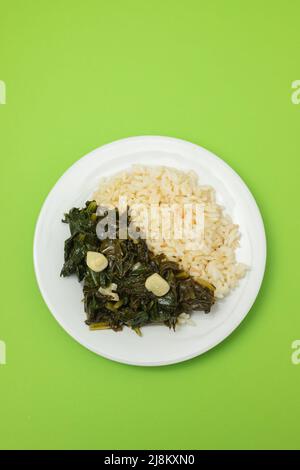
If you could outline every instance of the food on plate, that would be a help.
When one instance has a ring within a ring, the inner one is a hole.
[[[169,207],[177,203],[179,209],[188,204],[198,204],[203,207],[204,215],[204,237],[198,250],[184,237],[180,239],[172,238],[157,237],[154,229],[146,238],[147,247],[156,254],[163,253],[168,259],[176,262],[195,279],[200,278],[207,281],[215,286],[215,296],[220,299],[227,294],[237,285],[239,280],[245,275],[247,268],[243,263],[237,262],[235,252],[239,245],[240,234],[238,225],[233,223],[230,217],[222,206],[217,203],[215,190],[210,186],[198,184],[198,175],[192,171],[181,171],[170,167],[133,165],[132,167],[111,177],[100,180],[99,188],[94,192],[93,197],[98,204],[117,208],[120,198],[125,197],[128,206],[132,207],[137,204],[141,204],[150,206]],[[131,212],[132,221],[145,232],[147,232],[145,225],[145,213],[138,208]],[[157,223],[163,223],[164,216]]]
[[[79,281],[83,281],[84,307],[86,314],[86,322],[91,330],[111,328],[116,331],[122,330],[123,326],[128,326],[141,335],[140,328],[148,324],[164,324],[171,328],[175,329],[177,323],[182,323],[184,319],[188,319],[189,311],[200,310],[209,313],[215,300],[214,293],[214,285],[194,279],[175,262],[168,260],[166,256],[162,254],[156,255],[149,249],[144,239],[140,238],[119,239],[119,230],[120,214],[116,209],[116,238],[100,240],[97,235],[97,224],[109,214],[109,209],[100,216],[97,212],[97,205],[95,201],[88,201],[83,209],[73,208],[65,216],[64,222],[70,225],[70,237],[65,241],[64,264],[61,272],[61,276],[77,275]],[[104,269],[103,258],[108,261]],[[132,221],[128,217],[128,224]]]
[[[87,323],[91,330],[112,329],[119,332],[126,325],[141,334],[140,328],[149,324],[164,324],[175,330],[177,324],[192,323],[190,315],[195,310],[209,313],[216,300],[228,294],[245,274],[248,266],[237,261],[236,256],[240,236],[238,225],[234,224],[225,210],[216,200],[215,190],[210,186],[199,184],[197,175],[191,171],[183,171],[166,167],[151,167],[135,165],[126,171],[101,180],[99,187],[93,194],[93,200],[86,202],[84,209],[74,208],[65,214],[64,222],[69,224],[70,236],[65,242],[64,263],[61,273],[63,277],[75,274],[83,284],[84,302]],[[107,224],[110,228],[105,232]]]

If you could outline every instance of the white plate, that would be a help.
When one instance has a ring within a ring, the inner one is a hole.
[[[223,340],[239,325],[250,309],[258,293],[264,274],[266,254],[266,239],[261,215],[254,199],[244,182],[226,163],[208,151],[194,144],[174,138],[154,136],[142,136],[123,139],[101,147],[82,158],[69,168],[56,184],[49,194],[42,208],[37,222],[34,240],[34,263],[36,275],[40,290],[48,307],[61,326],[82,345],[100,355],[113,360],[133,365],[154,366],[170,364],[186,360],[201,354],[215,346]],[[165,165],[185,170],[192,169],[198,173],[201,184],[211,184],[217,191],[218,202],[224,206],[235,222],[240,225],[241,236],[241,247],[238,252],[238,259],[252,267],[237,288],[213,307],[213,312],[207,315],[197,312],[192,315],[196,325],[181,325],[175,333],[164,326],[144,326],[142,338],[126,327],[119,334],[109,330],[101,331],[90,331],[84,323],[85,316],[82,301],[82,288],[73,275],[69,278],[60,278],[59,274],[63,263],[63,251],[64,241],[69,235],[68,225],[60,223],[64,212],[75,206],[82,206],[97,186],[100,177],[111,175],[136,163],[151,165]]]

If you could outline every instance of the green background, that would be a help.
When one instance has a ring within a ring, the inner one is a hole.
[[[300,407],[299,403],[300,367],[291,363],[291,341],[300,338],[300,318],[297,294],[299,255],[299,137],[300,107],[291,103],[291,82],[300,78],[299,1],[176,0],[84,0],[0,0],[0,77],[7,85],[7,105],[0,105],[1,210],[0,337],[7,345],[7,364],[0,367],[0,448],[144,448],[148,449],[299,448]],[[219,155],[239,173],[253,191],[264,217],[268,240],[268,262],[264,282],[256,303],[242,325],[225,341],[213,350],[186,363],[160,368],[138,368],[108,361],[84,349],[65,333],[50,314],[38,290],[33,270],[32,246],[35,223],[44,198],[61,174],[76,160],[98,146],[128,136],[145,134],[170,135],[198,143]]]

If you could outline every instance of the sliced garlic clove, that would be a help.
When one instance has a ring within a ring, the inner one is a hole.
[[[158,297],[165,296],[163,295],[167,294],[170,289],[170,287],[167,281],[161,277],[158,273],[154,273],[146,279],[145,286],[147,290],[151,292]]]
[[[111,300],[115,301],[119,301],[119,295],[115,292],[112,291],[115,290],[116,290],[117,286],[116,284],[111,284],[111,285],[105,288],[100,287],[98,290],[102,295],[109,296]]]
[[[92,251],[88,251],[87,254],[86,258],[86,262],[88,267],[95,272],[100,272],[104,270],[108,265],[108,261],[106,257],[101,253]]]

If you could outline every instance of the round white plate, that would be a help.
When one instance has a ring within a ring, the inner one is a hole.
[[[109,359],[133,365],[154,366],[170,364],[187,360],[203,353],[215,346],[227,337],[240,323],[249,311],[258,293],[264,274],[266,254],[266,239],[261,215],[254,199],[244,182],[225,162],[208,151],[194,144],[174,138],[154,136],[140,136],[120,140],[98,148],[72,165],[59,180],[49,194],[42,208],[37,222],[34,240],[34,263],[37,280],[43,297],[51,312],[62,327],[76,340],[90,350]],[[217,302],[211,313],[206,315],[200,312],[192,314],[196,325],[180,325],[175,333],[164,326],[148,326],[143,328],[143,336],[139,337],[136,333],[127,328],[117,333],[109,330],[99,331],[90,331],[84,322],[85,317],[82,300],[82,288],[75,277],[60,278],[59,274],[63,263],[64,240],[69,236],[69,227],[61,222],[63,214],[75,206],[81,207],[97,187],[100,177],[111,175],[137,163],[151,165],[163,165],[197,172],[201,184],[210,184],[216,189],[218,202],[224,206],[235,222],[240,225],[241,237],[241,247],[238,252],[238,259],[249,265],[251,269],[237,287],[224,299]]]

